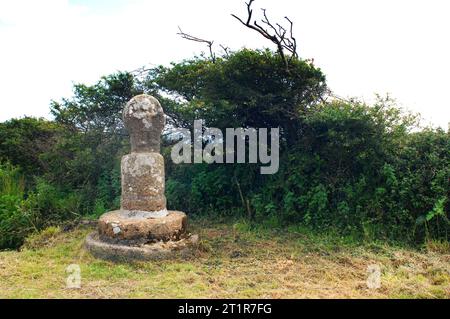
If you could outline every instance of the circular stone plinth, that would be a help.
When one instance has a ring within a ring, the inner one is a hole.
[[[138,246],[129,246],[122,244],[114,244],[101,241],[97,232],[93,232],[86,237],[85,246],[90,253],[97,258],[115,261],[144,260],[152,260],[165,259],[177,256],[186,256],[192,253],[198,243],[198,235],[191,235],[176,241],[160,242]]]
[[[185,233],[187,224],[187,218],[185,213],[178,211],[145,212],[141,211],[136,211],[118,210],[103,214],[98,221],[98,230],[99,236],[102,241],[115,244],[138,245],[161,241],[178,240]]]

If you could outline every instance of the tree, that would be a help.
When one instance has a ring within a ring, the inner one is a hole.
[[[43,119],[39,119],[28,117],[20,119],[13,119],[0,124],[0,159],[7,160],[13,164],[20,167],[27,177],[43,174],[49,170],[48,163],[42,159],[42,154],[50,151],[56,143],[58,136],[62,133],[62,128],[56,123]],[[26,180],[30,181],[30,177]]]
[[[302,119],[308,111],[314,107],[326,90],[325,77],[320,69],[307,62],[297,58],[292,59],[289,73],[285,72],[283,61],[279,55],[268,50],[252,50],[244,49],[225,56],[217,57],[214,63],[209,59],[200,57],[174,64],[170,67],[159,67],[152,70],[149,74],[147,81],[148,91],[155,92],[163,102],[166,112],[174,124],[186,127],[192,125],[194,119],[204,119],[207,126],[217,127],[223,129],[227,127],[280,127],[287,143],[292,143],[297,139],[302,127]]]
[[[83,132],[96,131],[110,135],[119,134],[124,134],[122,121],[121,117],[123,106],[130,99],[134,96],[143,92],[139,85],[137,78],[130,73],[126,72],[120,72],[102,78],[99,82],[91,86],[80,84],[74,85],[74,96],[70,99],[64,99],[60,102],[54,101],[51,104],[51,113],[55,118],[56,122],[66,126]]]

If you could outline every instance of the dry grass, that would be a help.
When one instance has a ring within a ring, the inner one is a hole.
[[[346,244],[330,237],[322,237],[304,233],[288,232],[282,233],[248,230],[238,224],[213,224],[205,222],[196,222],[192,231],[200,234],[202,240],[200,248],[191,258],[161,261],[117,264],[96,259],[83,249],[84,236],[92,229],[82,228],[66,233],[55,233],[55,237],[40,248],[26,249],[20,252],[0,252],[0,298],[7,298],[450,298],[450,252],[433,249],[421,251],[382,245],[366,245]],[[81,289],[66,289],[66,267],[70,264],[78,264],[81,268],[82,284]],[[368,265],[376,264],[381,267],[381,288],[369,289],[366,283]]]

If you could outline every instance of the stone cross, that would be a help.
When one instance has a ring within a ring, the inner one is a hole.
[[[163,157],[160,153],[160,136],[165,124],[165,119],[163,110],[158,100],[151,96],[147,95],[138,95],[129,101],[125,107],[123,114],[124,123],[130,135],[131,147],[131,154],[126,155],[122,158],[121,167],[121,180],[122,186],[121,209],[125,211],[151,212],[154,217],[167,215],[166,202],[166,197],[164,196],[165,182],[164,161]]]
[[[136,259],[147,260],[157,258],[164,258],[179,252],[189,252],[198,243],[198,236],[187,233],[187,217],[185,213],[180,211],[168,211],[166,207],[164,160],[160,152],[160,138],[165,122],[164,112],[158,100],[151,96],[142,94],[134,97],[126,104],[123,114],[124,123],[130,135],[131,145],[131,153],[122,157],[121,166],[121,182],[122,189],[120,209],[103,214],[99,219],[97,232],[88,235],[86,239],[86,247],[95,256],[102,258],[115,260],[120,259]]]

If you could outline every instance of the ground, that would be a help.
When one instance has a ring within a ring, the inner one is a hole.
[[[300,229],[276,231],[250,229],[245,222],[228,222],[214,223],[203,221],[194,221],[189,231],[200,235],[201,241],[199,248],[192,257],[161,261],[126,263],[115,263],[94,259],[83,247],[84,238],[93,228],[89,226],[80,226],[65,232],[54,229],[43,236],[34,236],[21,251],[0,252],[0,298],[450,298],[450,254],[448,247],[406,248],[377,243],[366,244],[350,242],[336,236],[315,235]],[[78,264],[81,269],[81,289],[66,288],[67,267],[71,264]],[[368,269],[369,265],[378,265],[381,270],[381,288],[371,289],[367,287]]]

